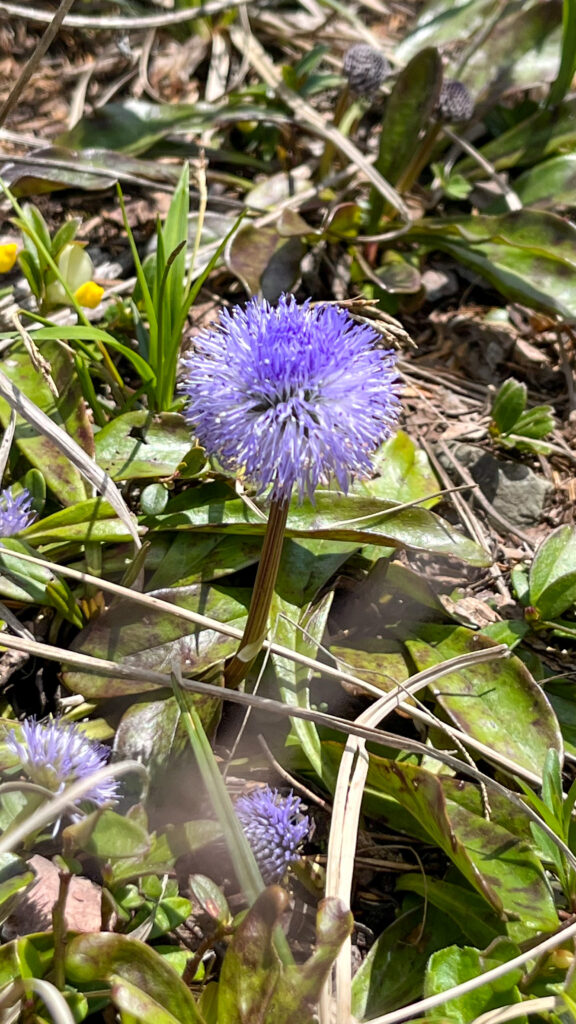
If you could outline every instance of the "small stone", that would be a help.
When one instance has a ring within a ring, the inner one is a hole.
[[[480,448],[470,444],[458,443],[449,446],[454,456],[469,472],[497,513],[513,525],[521,529],[538,525],[542,520],[544,504],[552,486],[541,476],[537,474],[527,465],[497,458]],[[441,464],[456,478],[453,468],[445,455],[440,451],[437,456]]]
[[[31,890],[23,894],[14,913],[8,918],[3,927],[3,938],[8,941],[16,937],[33,933],[52,930],[52,912],[59,893],[59,870],[51,861],[39,855],[34,855],[27,861],[36,874],[36,881]],[[100,931],[102,926],[101,907],[101,889],[89,879],[75,876],[71,879],[65,907],[66,924],[70,931],[88,933]]]

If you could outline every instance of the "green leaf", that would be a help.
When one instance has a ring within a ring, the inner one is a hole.
[[[162,413],[155,416],[141,409],[118,416],[97,433],[95,441],[97,461],[101,468],[107,471],[114,480],[124,480],[153,478],[173,476],[181,463],[192,450],[196,461],[196,472],[200,471],[205,460],[203,449],[193,446],[190,431],[181,415],[173,413]]]
[[[276,624],[273,633],[274,641],[313,658],[318,657],[318,647],[323,637],[334,593],[330,592],[310,611],[302,613],[293,605],[283,601],[275,593],[271,609],[270,621]],[[271,659],[281,698],[286,705],[310,708],[310,679],[313,671],[290,660],[273,654]],[[323,779],[323,766],[321,744],[315,724],[296,717],[290,724],[290,735],[302,749],[311,766],[319,777]]]
[[[508,645],[511,650],[515,648],[527,634],[530,630],[528,623],[523,619],[508,619],[490,623],[482,628],[482,633],[498,644],[504,643]]]
[[[51,606],[57,609],[64,618],[79,628],[85,623],[75,598],[66,582],[55,576],[50,570],[18,559],[18,552],[34,556],[36,552],[28,543],[15,537],[3,538],[0,553],[0,594],[13,600]]]
[[[431,250],[438,249],[451,255],[457,260],[481,274],[507,298],[525,303],[532,308],[571,317],[576,316],[576,288],[574,284],[574,272],[576,268],[576,227],[560,217],[545,211],[522,210],[498,216],[482,216],[457,219],[425,220],[415,224],[409,235]]]
[[[418,998],[422,990],[426,965],[431,953],[457,939],[465,940],[458,925],[431,905],[424,908],[419,905],[405,911],[378,936],[352,980],[352,1012],[358,1020],[369,1020],[378,1015],[388,1013]]]
[[[36,298],[40,298],[42,294],[43,283],[41,270],[31,253],[24,249],[19,254],[18,259],[18,263],[29,286],[32,293]]]
[[[144,991],[141,986],[112,973],[108,979],[111,986],[110,998],[112,1002],[122,1014],[122,1024],[182,1024],[182,1020],[167,1010],[156,998]],[[162,956],[162,961],[168,965],[168,960]]]
[[[81,223],[80,218],[71,218],[63,223],[54,235],[52,241],[52,254],[56,259],[62,249],[74,240]]]
[[[149,515],[161,514],[165,510],[169,497],[169,492],[167,488],[164,484],[156,483],[152,483],[143,488],[140,498],[140,506],[143,513]]]
[[[112,507],[103,498],[98,497],[82,501],[33,523],[23,533],[23,538],[30,545],[41,546],[61,542],[67,545],[76,542],[88,542],[114,540],[130,540],[130,536],[125,525],[114,514]]]
[[[500,825],[446,798],[440,777],[420,767],[371,755],[367,781],[371,787],[396,799],[411,815],[430,838],[452,861],[466,879],[504,921],[510,937],[518,941],[555,927],[557,918],[553,897],[542,866],[528,843]]]
[[[214,114],[211,109],[202,111],[200,105],[188,104],[157,104],[142,100],[130,99],[123,103],[108,103],[94,115],[81,118],[72,130],[59,135],[56,140],[59,145],[74,149],[102,149],[117,150],[134,156],[142,153],[179,126],[186,127],[187,131],[201,131],[214,120]]]
[[[20,898],[34,883],[37,873],[21,858],[11,853],[0,854],[0,922],[4,922],[8,916],[12,913]]]
[[[576,126],[574,116],[576,109],[576,97],[564,101],[555,109],[540,110],[501,134],[480,149],[480,154],[498,170],[519,166],[531,167],[545,158],[558,153],[571,153],[576,143]],[[474,180],[484,175],[485,171],[480,167],[474,158],[466,157],[455,166],[457,170]]]
[[[439,52],[431,47],[417,53],[399,75],[388,99],[382,126],[379,151],[375,166],[382,176],[392,184],[396,184],[414,154],[420,133],[428,124],[439,95],[442,81],[442,65]],[[386,206],[383,197],[372,188],[370,198],[370,224],[376,227]]]
[[[558,104],[570,90],[576,67],[576,3],[572,0],[564,0],[563,5],[562,32],[562,46],[560,66],[557,76],[551,87],[548,99],[548,105],[552,106]]]
[[[112,859],[139,856],[143,856],[149,850],[150,840],[147,831],[136,822],[111,810],[95,811],[77,823],[67,826],[63,831],[63,840],[69,850],[86,852],[102,859]]]
[[[538,547],[530,570],[529,579],[530,604],[536,608],[543,619],[555,619],[576,602],[576,528],[565,524],[553,531]]]
[[[287,894],[278,886],[271,886],[262,892],[239,925],[227,950],[221,969],[218,996],[218,1024],[244,1024],[249,1021],[264,1021],[267,1016],[271,994],[278,981],[281,967],[273,946],[274,931],[279,924],[282,913],[286,910],[288,901]]]
[[[92,428],[89,422],[71,357],[60,345],[53,344],[41,347],[43,355],[50,363],[52,376],[56,384],[60,398],[56,398],[40,372],[33,367],[28,354],[20,344],[14,344],[3,358],[2,369],[6,376],[32,401],[56,423],[72,436],[89,455],[93,454]],[[86,498],[87,487],[80,473],[53,442],[24,420],[18,416],[15,437],[15,442],[31,464],[42,472],[47,484],[62,504],[71,505]],[[5,428],[8,424],[11,412],[9,404],[0,399],[0,420]]]
[[[66,975],[73,984],[88,986],[104,982],[112,985],[112,999],[118,1007],[128,1001],[130,1006],[139,1005],[138,1013],[148,1014],[140,1019],[152,1024],[204,1024],[191,993],[177,973],[166,961],[145,944],[127,936],[109,933],[78,935],[67,944],[65,959]]]
[[[221,888],[211,879],[203,875],[196,874],[189,877],[188,881],[189,889],[194,901],[203,913],[209,916],[215,924],[222,928],[228,928],[232,921],[232,916],[226,899]]]
[[[315,495],[315,505],[306,500],[301,506],[296,498],[292,499],[286,533],[287,537],[307,537],[352,542],[358,545],[371,544],[418,549],[438,554],[451,555],[474,565],[489,565],[489,556],[481,547],[461,534],[445,521],[427,509],[418,507],[403,508],[395,503],[352,493],[345,497],[320,489]],[[218,501],[197,505],[198,497],[193,494],[169,503],[167,512],[151,521],[145,519],[143,523],[153,529],[187,529],[255,535],[264,534],[265,522],[240,500],[222,501],[219,495]],[[186,507],[185,501],[194,502],[194,507]]]
[[[283,291],[290,291],[299,275],[301,260],[305,250],[300,237],[283,237],[275,226],[270,225],[261,227],[246,225],[237,231],[226,251],[226,262],[230,270],[243,282],[249,293],[253,295],[260,294],[271,302],[275,302]]]
[[[566,752],[576,759],[576,687],[564,679],[546,684],[546,691],[551,704],[558,718],[564,741]]]
[[[545,437],[553,431],[555,425],[552,407],[547,405],[540,405],[524,412],[520,415],[514,426],[513,436],[519,435],[526,438],[533,439],[539,439]]]
[[[157,376],[157,391],[155,405],[156,409],[168,409],[173,402],[177,361],[180,348],[182,327],[180,315],[186,270],[186,250],[188,238],[189,192],[189,164],[185,162],[164,223],[157,233],[156,272],[152,296],[157,319],[157,332],[150,332],[150,360]]]
[[[313,1010],[320,997],[322,989],[330,973],[332,965],[344,942],[353,929],[353,918],[351,913],[342,901],[336,898],[325,898],[319,903],[316,919],[316,950],[303,965],[286,966],[271,997],[270,1008],[265,1020],[265,1024],[292,1024],[297,1021],[301,1024],[313,1024],[317,1017]]]
[[[422,287],[422,281],[419,269],[407,258],[394,250],[386,250],[380,258],[379,265],[375,272],[376,277],[380,283],[382,289],[390,294],[414,294],[419,292]]]
[[[382,445],[375,455],[373,461],[375,475],[373,479],[358,484],[357,488],[372,497],[402,503],[418,501],[421,508],[430,508],[441,499],[427,497],[438,492],[440,485],[424,450],[418,447],[404,431],[399,430],[395,435]]]
[[[236,650],[237,640],[177,618],[169,612],[143,611],[142,607],[122,599],[114,607],[87,626],[72,643],[71,649],[124,664],[162,671],[172,664],[173,657],[178,660],[184,675],[201,671],[221,662]],[[248,594],[235,597],[224,589],[196,585],[189,587],[157,591],[152,594],[178,607],[195,611],[241,630],[245,622],[246,606],[239,598],[244,595],[247,603]],[[118,677],[101,677],[93,673],[65,670],[66,685],[74,692],[81,692],[84,697],[98,699],[157,690],[156,685]]]
[[[486,21],[493,10],[493,0],[470,0],[462,4],[457,0],[429,0],[423,7],[414,26],[396,48],[395,55],[400,62],[409,60],[425,46],[441,46],[456,40],[461,44],[485,27]]]
[[[148,768],[151,787],[158,785],[172,759],[182,753],[186,745],[186,734],[181,722],[181,718],[177,704],[173,696],[163,700],[149,701],[141,701],[131,704],[123,714],[115,733],[114,748],[118,757],[127,759],[136,758],[142,759]],[[206,713],[210,707],[213,715],[214,711],[212,700],[203,705]]]
[[[544,7],[540,2],[524,3],[515,10],[513,4],[506,4],[504,15],[492,20],[492,31],[479,46],[475,46],[460,76],[474,95],[489,93],[490,99],[499,99],[503,92],[514,88],[527,90],[552,80],[557,70],[560,38],[561,0],[549,0]]]
[[[492,417],[500,433],[508,433],[514,426],[526,406],[527,394],[527,386],[510,377],[502,384],[495,397],[492,409]]]
[[[529,604],[530,600],[529,593],[529,579],[525,564],[518,563],[511,571],[511,582],[518,601],[525,607]]]
[[[155,376],[149,364],[131,348],[119,341],[111,334],[100,328],[87,325],[79,325],[67,327],[41,327],[35,333],[35,337],[39,340],[68,340],[82,342],[91,341],[97,341],[118,352],[132,364],[144,383],[155,384]]]
[[[219,824],[211,819],[193,821],[169,827],[165,833],[150,836],[150,849],[145,856],[121,859],[116,860],[108,866],[110,885],[116,885],[138,879],[148,874],[165,874],[173,871],[176,860],[184,855],[188,856],[219,839],[222,834]]]
[[[258,537],[195,533],[192,544],[188,532],[176,533],[158,533],[151,536],[151,546],[146,568],[154,571],[149,584],[149,590],[183,586],[215,580],[253,564],[259,560],[262,540]],[[321,544],[325,542],[307,542]]]
[[[529,169],[514,181],[514,190],[525,206],[536,206],[557,210],[559,206],[576,205],[576,153],[567,153],[541,162],[534,167]]]
[[[492,750],[497,761],[499,754],[532,771],[542,771],[549,748],[554,747],[562,757],[562,738],[556,717],[546,697],[521,660],[514,655],[507,659],[484,663],[442,678],[430,687],[438,702],[462,731],[480,741]],[[493,641],[465,627],[426,625],[419,626],[417,636],[405,643],[419,671],[454,657],[495,646]]]
[[[395,184],[413,153],[420,132],[427,126],[439,94],[442,80],[442,65],[438,51],[431,47],[417,53],[399,75],[388,99],[382,126],[380,149],[375,166],[384,178]]]
[[[25,937],[0,945],[0,985],[2,989],[15,979],[22,977],[30,977],[43,978],[51,968],[53,959],[53,934],[49,932]]]
[[[469,946],[462,948],[452,946],[432,954],[427,968],[424,993],[426,997],[437,995],[463,982],[478,978],[481,974],[519,955],[519,949],[504,939],[492,946],[489,955]],[[468,1024],[478,1016],[496,1008],[522,1002],[522,997],[517,986],[522,976],[521,967],[507,973],[500,979],[478,987],[429,1011],[427,1017],[436,1024]],[[516,1018],[525,1023],[526,1018]]]
[[[485,900],[469,888],[442,880],[415,873],[399,876],[395,890],[417,893],[448,916],[463,933],[467,941],[473,942],[483,949],[489,945],[497,936],[502,934],[504,926],[498,915],[487,910]]]
[[[316,951],[303,965],[283,967],[274,948],[274,935],[288,904],[287,894],[278,886],[270,886],[261,893],[240,924],[228,948],[221,971],[218,995],[218,1024],[243,1024],[260,1021],[264,1024],[312,1024],[313,1016],[312,1008],[317,1001],[334,959],[352,928],[352,916],[339,899],[322,900],[318,910]]]

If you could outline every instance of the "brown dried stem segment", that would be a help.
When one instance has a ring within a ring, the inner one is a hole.
[[[16,105],[22,93],[59,30],[66,16],[73,5],[74,0],[62,0],[56,13],[50,15],[51,21],[37,45],[35,50],[23,69],[0,110],[0,126],[4,123],[10,112]]]
[[[247,620],[242,639],[238,650],[225,670],[225,682],[227,687],[236,688],[245,677],[256,659],[265,642],[268,625],[268,618],[279,567],[289,507],[289,500],[272,500],[270,511]]]

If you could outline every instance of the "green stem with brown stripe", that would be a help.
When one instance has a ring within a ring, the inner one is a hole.
[[[247,620],[242,639],[238,649],[225,670],[225,682],[227,687],[236,688],[247,674],[262,648],[268,629],[268,619],[279,567],[289,507],[289,499],[272,501]]]

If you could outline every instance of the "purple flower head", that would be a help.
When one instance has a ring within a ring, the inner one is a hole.
[[[66,785],[89,776],[106,764],[109,752],[107,748],[99,743],[88,739],[76,724],[64,724],[60,719],[52,719],[44,724],[29,718],[21,724],[22,742],[18,739],[14,729],[7,738],[6,743],[20,760],[22,769],[29,780],[56,793],[61,792]],[[117,799],[117,780],[105,779],[87,792],[80,800],[100,805]]]
[[[245,306],[222,311],[219,326],[198,336],[195,352],[186,358],[182,389],[188,400],[186,416],[194,426],[199,442],[230,471],[242,474],[261,492],[270,487],[273,500],[288,500],[295,485],[301,501],[305,495],[311,498],[317,486],[334,475],[341,490],[347,492],[352,475],[368,475],[371,471],[370,455],[394,430],[399,409],[396,392],[395,354],[375,347],[378,336],[370,327],[357,324],[348,314],[335,305],[298,306],[293,296],[283,295],[274,309],[265,301],[253,299]]]
[[[0,537],[9,537],[25,529],[34,520],[34,514],[31,507],[32,501],[32,496],[28,490],[24,489],[18,494],[14,496],[9,488],[0,492]]]
[[[299,858],[298,848],[310,831],[310,819],[300,812],[301,800],[291,792],[285,799],[276,791],[267,786],[241,798],[235,803],[235,811],[254,854],[265,884],[274,884],[283,878],[290,863]]]

